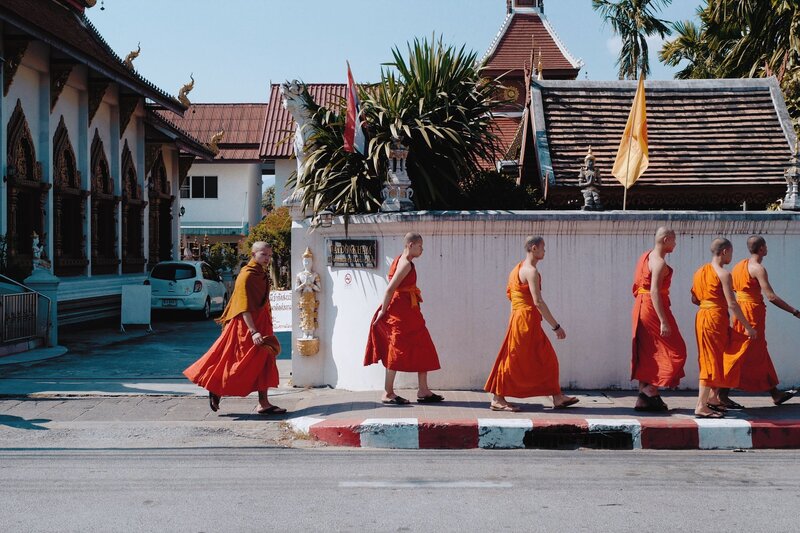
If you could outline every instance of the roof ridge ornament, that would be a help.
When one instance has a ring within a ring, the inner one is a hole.
[[[188,94],[194,89],[195,81],[193,77],[193,73],[190,73],[190,82],[183,85],[179,91],[178,95],[178,99],[181,103],[187,107],[191,106],[191,102],[188,98]]]
[[[212,135],[209,141],[208,146],[216,157],[220,150],[218,146],[224,136],[225,132],[224,128],[218,132]]]
[[[125,67],[131,70],[135,70],[133,64],[133,60],[139,56],[141,51],[140,42],[137,42],[137,50],[130,52],[126,57],[123,62]]]

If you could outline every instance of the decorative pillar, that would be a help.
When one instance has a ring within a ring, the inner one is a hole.
[[[46,307],[39,311],[37,321],[45,321],[47,330],[47,346],[57,346],[58,340],[57,299],[58,286],[60,282],[59,278],[53,275],[50,269],[51,265],[43,256],[45,252],[45,247],[40,236],[34,233],[33,238],[33,273],[22,282],[27,286],[50,300],[49,316]]]
[[[411,187],[411,182],[407,175],[406,164],[408,153],[408,147],[402,143],[399,138],[394,138],[391,146],[388,176],[386,185],[382,191],[384,201],[381,206],[380,211],[387,212],[412,211],[416,209],[412,199],[413,191]]]

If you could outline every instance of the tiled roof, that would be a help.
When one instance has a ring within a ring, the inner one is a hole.
[[[141,76],[138,72],[130,70],[124,66],[122,61],[105,41],[85,15],[54,0],[1,0],[0,5],[0,19],[62,51],[123,86],[173,111],[180,112],[185,108],[180,102]]]
[[[227,103],[225,104],[192,104],[182,117],[169,111],[160,111],[159,113],[192,136],[204,143],[208,143],[213,135],[224,129],[225,133],[218,146],[220,151],[214,159],[218,161],[260,161],[259,148],[269,105],[264,103]]]
[[[282,105],[279,84],[272,84],[266,122],[261,140],[260,154],[262,158],[288,158],[294,155],[292,138],[295,130],[295,123],[289,112]],[[346,97],[346,84],[329,84],[307,84],[306,87],[316,103],[322,106],[328,107]]]
[[[731,187],[760,187],[773,186],[778,190],[786,185],[783,175],[795,137],[776,79],[649,81],[645,83],[649,145],[649,167],[635,187],[680,187],[686,191],[699,187],[717,186],[720,193]],[[537,139],[546,133],[547,143],[538,142],[536,146],[540,180],[551,170],[550,188],[577,187],[577,174],[590,145],[605,187],[623,189],[611,172],[636,89],[636,81],[587,82],[583,81],[544,81],[533,82],[532,110]]]
[[[574,58],[559,39],[544,15],[530,12],[512,12],[507,17],[484,57],[486,70],[497,73],[513,70],[522,70],[524,65],[530,62],[533,35],[534,62],[538,63],[540,51],[545,79],[576,79],[582,63]]]
[[[205,160],[210,161],[214,159],[214,153],[207,145],[191,134],[174,123],[170,118],[179,117],[180,116],[172,112],[156,109],[151,105],[146,106],[146,123],[158,129],[167,134],[170,139],[176,141],[181,151],[190,153]]]

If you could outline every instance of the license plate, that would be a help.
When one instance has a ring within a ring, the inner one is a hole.
[[[165,307],[176,307],[177,305],[177,300],[175,299],[162,299],[162,305]]]

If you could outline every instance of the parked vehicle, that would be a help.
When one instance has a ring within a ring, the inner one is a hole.
[[[152,286],[151,308],[157,310],[186,310],[197,312],[202,319],[208,319],[214,313],[223,311],[228,301],[228,293],[220,275],[207,263],[200,261],[164,261],[159,263],[152,269],[144,283]]]

